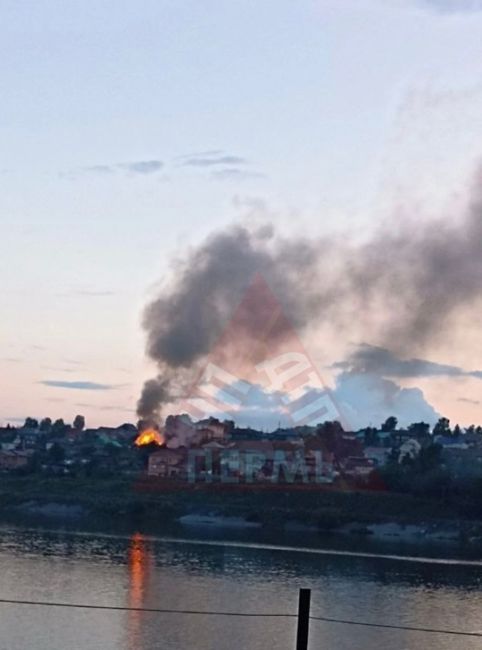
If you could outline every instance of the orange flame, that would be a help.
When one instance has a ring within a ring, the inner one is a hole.
[[[137,446],[141,446],[153,443],[159,445],[159,446],[163,445],[165,441],[164,437],[160,433],[160,432],[153,428],[149,428],[142,431],[136,439],[134,443]]]

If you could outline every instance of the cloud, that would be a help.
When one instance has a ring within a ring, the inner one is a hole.
[[[100,174],[109,174],[113,173],[114,169],[114,167],[107,165],[92,165],[94,166],[89,166],[82,168],[82,170],[89,173]]]
[[[402,426],[406,426],[412,422],[423,421],[432,425],[441,417],[426,400],[422,391],[417,388],[402,388],[393,381],[371,374],[342,373],[337,379],[336,388],[333,393],[340,411],[350,426],[354,430],[371,425],[379,425],[389,416],[394,415]]]
[[[222,166],[231,165],[243,165],[248,163],[243,157],[237,155],[227,154],[219,150],[214,150],[181,157],[181,166],[204,167]]]
[[[132,175],[145,175],[154,174],[161,171],[165,164],[160,160],[153,159],[151,160],[135,161],[124,163],[108,164],[104,164],[88,166],[82,168],[81,171],[85,173],[104,175],[110,175],[115,173],[124,171]]]
[[[79,289],[70,289],[56,294],[57,297],[67,298],[72,296],[85,297],[111,297],[117,294],[112,290],[81,288]]]
[[[107,297],[115,295],[115,292],[111,290],[101,290],[79,289],[81,290],[76,290],[71,293],[79,296],[96,297]]]
[[[380,375],[404,378],[415,377],[432,377],[436,376],[463,377],[474,377],[482,380],[482,371],[468,371],[456,366],[438,363],[418,358],[413,358],[404,360],[397,357],[387,349],[366,344],[361,344],[345,361],[334,364],[334,368],[339,368],[345,371],[360,373],[370,373]]]
[[[355,430],[371,425],[379,425],[390,416],[395,415],[402,427],[417,421],[424,421],[432,425],[439,419],[440,415],[426,400],[422,391],[417,388],[403,388],[393,381],[371,374],[342,373],[337,377],[335,389],[329,392],[340,414],[340,420],[345,428]],[[238,426],[273,431],[280,427],[293,427],[294,423],[285,406],[290,401],[289,394],[281,391],[267,391],[258,385],[251,384],[241,406],[227,411]],[[296,403],[296,408],[302,408],[327,392],[318,388],[308,388],[304,395]],[[223,404],[225,400],[220,396],[218,402]],[[213,410],[212,415],[219,416],[219,412]]]
[[[52,387],[69,389],[78,390],[93,390],[97,391],[106,390],[111,390],[118,387],[114,385],[104,384],[88,381],[74,381],[52,380],[44,380],[39,382],[45,386]]]
[[[482,0],[417,0],[417,4],[423,8],[429,9],[438,13],[447,14],[469,13],[482,11]]]
[[[260,179],[265,178],[265,175],[259,172],[255,172],[243,169],[235,168],[226,168],[219,170],[213,171],[211,175],[213,179],[222,180],[239,180]]]
[[[182,156],[178,159],[181,167],[190,167],[211,170],[211,178],[218,180],[240,180],[264,178],[264,174],[245,168],[250,163],[247,159],[238,155],[228,154],[221,150],[213,150]]]
[[[82,402],[79,403],[75,403],[75,407],[86,409],[95,409],[106,412],[107,411],[119,412],[130,413],[135,413],[135,408],[128,408],[124,406],[116,405],[109,405],[99,406],[99,405]]]
[[[105,406],[101,406],[100,409],[102,411],[110,411],[119,412],[132,413],[136,413],[136,412],[135,408],[129,408],[116,405],[109,405]]]
[[[456,399],[458,402],[467,403],[473,405],[480,405],[480,401],[478,400],[468,398],[464,397],[460,397]]]
[[[150,160],[148,161],[141,161],[122,164],[118,165],[119,168],[135,174],[143,174],[143,175],[155,173],[160,171],[163,167],[163,163],[159,160]]]
[[[250,388],[241,406],[234,409],[232,415],[238,427],[254,428],[259,430],[272,431],[279,427],[291,427],[293,423],[283,407],[283,398],[287,395],[281,391],[275,391],[271,392],[264,390],[262,386],[255,384],[250,384]],[[222,395],[217,399],[221,404],[225,401]]]
[[[185,160],[196,157],[215,157],[225,155],[224,151],[220,149],[213,149],[209,150],[205,150],[179,156],[177,157],[179,161]]]
[[[252,215],[260,214],[264,215],[268,213],[268,206],[266,200],[260,197],[252,196],[245,196],[235,195],[232,200],[232,203],[235,208],[245,211],[249,214],[254,214]]]

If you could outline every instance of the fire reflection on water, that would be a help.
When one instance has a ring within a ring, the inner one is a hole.
[[[128,606],[131,608],[143,608],[146,604],[146,592],[148,579],[152,556],[147,544],[147,540],[140,533],[136,533],[131,536],[128,552],[128,569],[129,573],[128,596]],[[129,611],[128,634],[128,644],[129,650],[139,650],[141,635],[141,628],[145,621],[145,615],[142,611]]]

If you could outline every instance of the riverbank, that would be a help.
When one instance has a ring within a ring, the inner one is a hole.
[[[442,502],[408,495],[383,492],[347,492],[330,489],[305,489],[301,486],[278,486],[274,489],[252,486],[236,486],[155,482],[144,479],[91,479],[3,475],[0,485],[0,521],[43,519],[63,525],[75,522],[119,522],[137,529],[161,528],[175,524],[186,528],[203,529],[256,528],[273,531],[333,533],[361,537],[399,541],[433,540],[482,546],[482,522],[467,515],[466,504],[458,501]]]

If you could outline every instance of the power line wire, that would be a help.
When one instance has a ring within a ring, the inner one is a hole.
[[[55,607],[96,610],[121,611],[130,611],[152,613],[190,615],[201,615],[235,617],[266,618],[297,618],[298,614],[232,612],[220,611],[192,610],[165,608],[152,608],[85,604],[11,599],[0,598],[0,604],[7,604],[33,606]],[[465,636],[482,638],[482,632],[472,632],[442,629],[374,623],[318,616],[310,616],[310,620],[340,624],[406,631],[410,631],[426,633],[434,633],[448,635]]]
[[[239,617],[258,617],[297,618],[297,614],[257,613],[236,612],[195,610],[187,610],[164,608],[151,608],[101,605],[81,604],[53,602],[22,600],[6,599],[0,598],[0,603],[10,604],[72,608],[100,610],[123,611],[133,611],[151,613],[186,614],[191,615],[209,615]]]
[[[476,637],[482,637],[482,632],[475,632],[461,631],[442,629],[419,627],[388,624],[383,624],[349,620],[324,617],[318,617],[310,616],[311,620],[349,625],[362,626],[380,628],[410,631],[429,633],[435,633],[449,635],[458,635]]]

